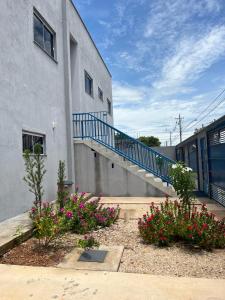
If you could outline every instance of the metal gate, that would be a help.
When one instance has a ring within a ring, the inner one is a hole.
[[[212,130],[208,132],[208,148],[209,168],[209,178],[210,196],[215,200],[224,206],[225,206],[225,122],[224,122]]]

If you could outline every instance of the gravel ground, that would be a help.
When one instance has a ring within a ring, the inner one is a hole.
[[[143,244],[138,233],[137,220],[131,220],[127,222],[120,220],[109,228],[102,229],[91,234],[103,245],[124,245],[125,249],[121,261],[119,271],[122,272],[143,273],[147,273],[155,275],[164,275],[173,276],[192,277],[221,278],[225,278],[225,250],[215,250],[212,252],[196,249],[191,249],[184,245],[180,244],[165,248],[160,248],[150,245]]]
[[[225,278],[225,250],[215,250],[212,252],[196,249],[191,249],[184,245],[180,244],[165,248],[159,248],[152,245],[143,244],[138,232],[137,220],[130,220],[126,222],[120,219],[117,223],[108,228],[101,229],[91,234],[102,245],[110,246],[121,245],[125,247],[119,270],[120,272],[147,273],[154,275],[161,275],[189,277],[221,278]],[[22,244],[14,248],[0,258],[0,263],[43,266],[55,266],[62,261],[63,257],[75,247],[76,240],[82,236],[70,233],[66,233],[57,239],[51,247],[47,249],[37,249],[37,241],[33,238]]]

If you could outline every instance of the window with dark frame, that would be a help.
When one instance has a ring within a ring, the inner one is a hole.
[[[50,56],[55,59],[55,34],[43,20],[35,11],[33,15],[34,33],[34,41]]]
[[[103,101],[103,92],[98,86],[98,96],[101,101]]]
[[[85,71],[85,92],[91,96],[93,97],[93,80],[89,74]]]
[[[110,100],[108,99],[107,99],[108,113],[110,116],[112,113],[112,105]]]
[[[34,154],[34,147],[36,144],[40,144],[42,148],[42,150],[41,154],[45,154],[45,136],[40,134],[36,134],[28,132],[23,132],[22,135],[22,140],[23,152],[24,154],[25,150],[29,150],[31,154]]]

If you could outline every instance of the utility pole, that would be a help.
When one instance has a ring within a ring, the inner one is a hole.
[[[170,146],[172,146],[172,132],[170,130]]]
[[[179,126],[180,141],[181,143],[182,141],[182,125],[183,117],[181,117],[180,113],[178,118],[176,118],[178,126]]]

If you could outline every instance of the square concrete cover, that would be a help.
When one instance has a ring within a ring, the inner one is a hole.
[[[99,250],[104,250],[108,252],[103,263],[95,262],[89,262],[79,261],[79,259],[84,250],[85,249],[76,248],[68,254],[66,255],[64,259],[57,267],[64,268],[82,270],[102,271],[106,271],[117,272],[119,268],[121,258],[123,253],[124,247],[122,246],[103,246],[103,245],[99,247]]]

